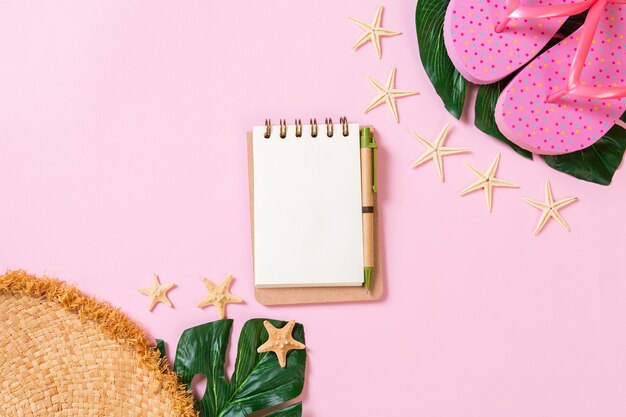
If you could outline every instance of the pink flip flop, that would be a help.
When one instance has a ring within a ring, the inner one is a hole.
[[[626,0],[613,1],[597,0],[590,9],[583,27],[535,59],[510,82],[501,94],[496,105],[495,116],[498,127],[507,138],[525,149],[538,154],[562,154],[576,151],[592,145],[610,129],[626,110],[626,15]]]
[[[469,81],[476,84],[487,84],[499,81],[509,75],[532,59],[550,40],[569,16],[583,12],[590,7],[594,0],[574,2],[570,0],[451,0],[448,6],[444,22],[444,41],[448,54],[458,71]]]

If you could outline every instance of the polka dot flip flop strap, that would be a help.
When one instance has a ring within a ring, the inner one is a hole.
[[[589,8],[595,0],[576,2],[569,0],[451,0],[448,6],[444,22],[444,40],[448,54],[458,71],[469,81],[478,84],[487,84],[499,81],[530,61],[547,43],[564,23],[567,17],[581,12]]]
[[[626,72],[621,65],[626,64],[626,4],[599,0],[591,7],[583,27],[535,59],[510,82],[499,97],[496,107],[496,121],[501,132],[510,140],[529,151],[540,154],[562,154],[576,151],[592,145],[610,129],[626,110]]]

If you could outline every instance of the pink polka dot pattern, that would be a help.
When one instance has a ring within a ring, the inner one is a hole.
[[[566,18],[537,19],[512,19],[505,30],[500,33],[495,32],[496,25],[506,17],[506,0],[451,0],[447,9],[444,24],[444,40],[448,54],[458,71],[469,81],[478,84],[489,84],[500,80],[530,61],[546,44],[563,24]],[[573,2],[569,0],[522,0],[520,4],[530,6],[544,6]]]
[[[535,59],[510,82],[499,98],[496,108],[496,121],[503,134],[510,140],[529,151],[540,154],[562,154],[576,151],[592,145],[610,129],[626,110],[626,99],[599,100],[566,95],[553,103],[546,103],[546,98],[551,94],[565,87],[580,38],[582,28]],[[591,49],[585,63],[581,78],[582,85],[597,87],[613,87],[626,85],[626,5],[610,4],[605,7],[603,16],[596,31]]]

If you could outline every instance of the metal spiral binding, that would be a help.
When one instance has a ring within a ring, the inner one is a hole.
[[[295,132],[296,137],[301,137],[302,135],[302,123],[300,119],[296,119],[295,122],[295,126],[296,134]]]
[[[334,126],[332,118],[325,118],[326,132],[326,136],[330,138],[334,137]],[[286,119],[279,119],[279,137],[282,139],[286,138],[287,134],[287,123]],[[314,139],[318,136],[319,128],[316,118],[310,118],[311,135]],[[340,117],[340,123],[342,127],[342,135],[346,138],[349,134],[349,125],[346,117]],[[301,119],[295,119],[295,137],[302,137],[303,127]],[[265,131],[264,136],[267,140],[271,137],[272,131],[271,119],[265,119]]]
[[[349,134],[349,127],[348,122],[346,117],[341,117],[340,120],[340,122],[342,126],[342,132],[344,137],[348,136]]]
[[[318,134],[318,126],[317,121],[314,117],[313,119],[310,119],[311,131],[311,136],[314,138],[316,138]]]
[[[332,118],[326,118],[325,120],[327,135],[329,137],[333,137],[334,133],[334,126],[332,120]]]
[[[267,139],[269,139],[271,135],[271,121],[270,119],[266,119],[265,122],[265,128],[266,126],[264,137]]]

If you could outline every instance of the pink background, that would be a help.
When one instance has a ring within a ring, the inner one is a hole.
[[[354,53],[350,47],[362,32],[347,19],[348,15],[370,21],[379,3],[368,1],[264,1],[109,1],[1,2],[0,16],[0,270],[19,268],[68,280],[85,291],[122,308],[155,336],[167,339],[172,350],[184,328],[217,319],[214,309],[197,310],[195,303],[204,296],[203,275],[219,281],[228,273],[237,277],[232,290],[248,302],[227,309],[238,330],[249,317],[296,319],[306,325],[309,371],[304,396],[304,416],[399,415],[460,417],[623,416],[626,412],[626,284],[624,278],[626,174],[622,168],[609,188],[585,183],[549,169],[542,161],[529,162],[475,129],[470,116],[452,130],[448,145],[470,147],[473,153],[446,158],[446,183],[440,184],[432,163],[413,171],[407,167],[424,149],[408,132],[413,129],[433,138],[450,119],[420,65],[414,27],[415,0],[387,1],[382,25],[405,34],[383,40],[383,59],[378,61],[370,44]],[[267,308],[253,299],[245,132],[268,117],[273,120],[344,115],[354,122],[373,124],[378,129],[383,258],[387,292],[382,302],[371,304]],[[568,234],[552,221],[538,238],[531,235],[540,212],[522,202],[523,196],[542,200],[544,179],[551,179],[556,199],[577,195],[581,201],[562,211],[573,230]],[[461,198],[457,193],[475,179],[462,162],[485,169],[499,151],[503,154],[498,177],[518,183],[521,190],[497,189],[491,215],[480,192]],[[399,89],[419,89],[421,95],[399,100],[399,125],[384,106],[364,115],[362,111],[375,95],[364,75],[383,81],[395,65]],[[147,300],[136,289],[149,285],[152,272],[179,286],[170,293],[176,309],[159,306],[152,313],[146,312]]]

